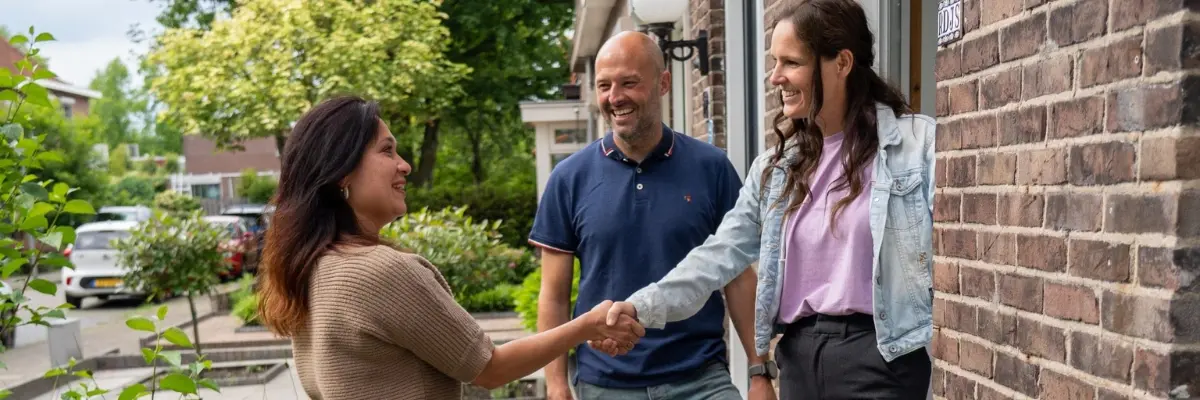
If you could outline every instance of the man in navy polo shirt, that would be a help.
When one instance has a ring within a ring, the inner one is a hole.
[[[611,38],[600,50],[595,61],[595,87],[598,103],[613,132],[560,162],[551,173],[530,234],[530,242],[542,248],[542,283],[539,301],[538,331],[554,328],[606,299],[623,299],[644,286],[657,281],[717,229],[725,213],[734,206],[742,182],[722,150],[669,129],[661,121],[661,97],[667,93],[671,79],[659,47],[647,34],[626,31]],[[568,380],[566,354],[545,368],[549,399],[571,399],[571,384],[580,399],[739,399],[740,395],[730,379],[724,335],[725,305],[720,293],[714,292],[701,311],[690,319],[666,325],[663,330],[648,330],[639,343],[625,354],[614,357],[585,345],[576,348],[574,380]],[[759,358],[752,344],[756,277],[751,269],[725,287],[731,317],[752,363]],[[580,260],[581,275],[574,315],[568,315],[574,257]]]

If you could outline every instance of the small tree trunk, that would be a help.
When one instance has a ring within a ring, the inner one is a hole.
[[[286,139],[285,133],[281,132],[275,134],[274,137],[277,148],[277,150],[281,157],[284,151]]]
[[[417,168],[411,176],[409,180],[412,185],[416,187],[431,187],[433,179],[433,171],[435,167],[438,147],[438,141],[440,122],[439,118],[425,122],[424,133]]]
[[[193,340],[196,353],[198,356],[202,355],[201,342],[199,334],[196,308],[193,295],[189,293],[187,297],[191,315],[192,326],[194,339]]]

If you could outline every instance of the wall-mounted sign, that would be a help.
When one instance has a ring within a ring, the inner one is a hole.
[[[963,31],[963,11],[962,0],[940,0],[938,6],[938,45],[945,45],[961,38]]]

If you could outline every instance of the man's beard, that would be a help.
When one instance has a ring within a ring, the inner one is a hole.
[[[650,136],[651,132],[655,131],[655,123],[652,121],[639,120],[635,127],[631,130],[627,132],[615,132],[617,136],[627,143],[637,143]],[[653,115],[659,115],[656,111]],[[608,123],[612,124],[611,119]]]

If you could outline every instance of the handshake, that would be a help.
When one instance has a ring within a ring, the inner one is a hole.
[[[592,348],[612,356],[624,355],[630,351],[645,334],[645,328],[636,320],[636,311],[633,305],[627,302],[614,302],[607,300],[597,305],[582,317],[590,328],[588,343]]]

